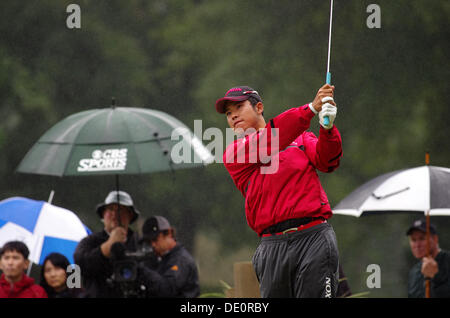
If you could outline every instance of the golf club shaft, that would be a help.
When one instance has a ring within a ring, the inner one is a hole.
[[[331,84],[330,62],[331,48],[331,39],[332,25],[333,5],[333,0],[331,0],[330,13],[329,33],[328,53],[327,65],[326,84]],[[329,124],[329,120],[328,116],[325,116],[324,119],[324,125],[328,126]]]

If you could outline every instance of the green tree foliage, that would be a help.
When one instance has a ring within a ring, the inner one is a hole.
[[[92,1],[80,0],[82,27],[78,29],[67,29],[66,24],[68,1],[2,1],[0,8],[0,141],[0,192],[3,198],[19,195],[45,200],[52,189],[56,189],[54,203],[76,211],[84,222],[94,230],[101,229],[101,224],[93,212],[95,207],[114,186],[114,177],[60,178],[18,174],[14,172],[20,161],[39,136],[61,119],[73,113],[96,107],[107,107],[114,95],[118,105],[154,108],[174,115],[193,129],[195,119],[202,119],[203,131],[210,127],[226,128],[225,118],[214,111],[214,101],[232,86],[247,84],[258,90],[263,98],[267,120],[289,108],[310,102],[325,79],[328,37],[329,1],[217,0]],[[381,29],[369,29],[366,24],[368,1],[335,1],[331,69],[339,110],[336,123],[344,139],[344,156],[340,168],[331,175],[320,175],[333,206],[360,184],[382,173],[423,164],[425,151],[430,151],[432,165],[449,166],[450,146],[447,104],[448,50],[450,4],[446,1],[378,1],[381,11]],[[192,249],[194,234],[199,231],[211,232],[222,239],[224,254],[244,244],[256,246],[258,238],[246,225],[243,199],[222,164],[213,164],[202,169],[121,178],[121,187],[132,194],[144,217],[154,214],[165,214],[178,229],[179,239]],[[386,296],[405,296],[406,272],[413,261],[409,254],[404,229],[414,216],[396,216],[355,219],[335,215],[331,221],[337,233],[344,269],[355,292],[365,290],[366,265],[380,263],[385,283],[381,291],[371,294]],[[313,119],[311,129],[318,133],[318,120]],[[442,225],[450,224],[442,218]]]

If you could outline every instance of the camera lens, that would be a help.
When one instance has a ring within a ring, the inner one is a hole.
[[[127,280],[131,279],[133,275],[133,271],[130,269],[126,267],[125,267],[121,269],[120,272],[121,277]]]

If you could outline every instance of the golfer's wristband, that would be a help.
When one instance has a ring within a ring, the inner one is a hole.
[[[308,103],[310,104],[308,105],[311,111],[316,115],[318,114],[318,110],[317,112],[314,107],[313,108],[312,103]]]

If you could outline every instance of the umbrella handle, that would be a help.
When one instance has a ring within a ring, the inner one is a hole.
[[[116,181],[116,185],[117,203],[117,211],[118,225],[121,226],[122,226],[120,212],[120,203],[119,186],[119,176],[117,173],[115,176]]]
[[[30,260],[29,265],[27,269],[27,274],[25,275],[30,276],[31,274],[31,272],[33,261],[31,261]]]
[[[30,254],[28,258],[30,261],[30,263],[27,269],[27,276],[30,276],[31,274],[32,265],[36,256],[38,246],[41,246],[41,248],[40,252],[42,253],[42,245],[40,241],[42,237],[43,236],[38,234],[35,239],[34,244],[31,251],[30,250]],[[36,263],[37,264],[39,264],[39,258]]]
[[[49,197],[47,202],[50,204],[51,204],[54,196],[55,191],[53,190],[51,190]]]
[[[427,210],[426,219],[426,238],[427,242],[426,247],[426,253],[429,258],[430,254],[430,219],[429,210]],[[425,298],[430,298],[430,279],[426,279],[425,284]]]

